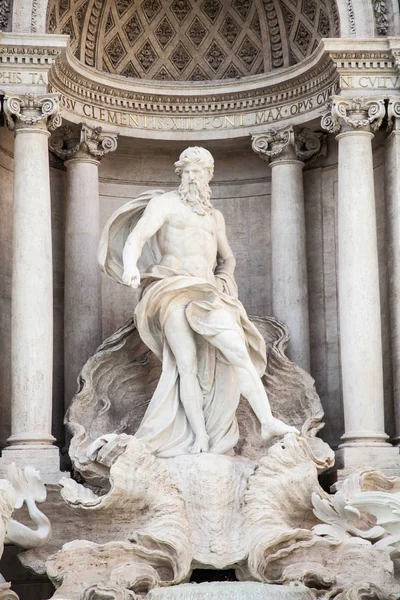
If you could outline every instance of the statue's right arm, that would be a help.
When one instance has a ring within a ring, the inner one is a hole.
[[[165,222],[167,217],[167,204],[164,199],[163,196],[158,196],[152,199],[147,206],[142,216],[133,230],[128,237],[123,250],[123,263],[124,267],[123,280],[124,284],[136,288],[140,283],[140,274],[137,266],[137,262],[141,254],[144,245],[162,226]]]

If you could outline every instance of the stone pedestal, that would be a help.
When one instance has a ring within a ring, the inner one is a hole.
[[[338,282],[341,356],[345,432],[342,437],[343,443],[338,455],[339,467],[352,470],[362,467],[395,468],[400,466],[400,457],[398,451],[388,444],[384,426],[383,375],[377,240],[372,152],[371,141],[375,130],[379,127],[385,113],[384,103],[380,100],[346,100],[335,96],[331,115],[323,119],[323,125],[337,134],[339,149],[338,216]]]
[[[11,435],[8,440],[9,447],[4,450],[0,465],[0,474],[4,473],[9,463],[15,461],[21,465],[31,465],[40,469],[46,483],[55,482],[60,478],[58,449],[52,445],[55,440],[51,434],[52,420],[53,311],[51,215],[48,150],[49,128],[55,127],[59,122],[57,97],[50,95],[36,96],[29,94],[25,96],[6,98],[4,109],[8,126],[15,131],[14,168],[13,272],[12,279],[12,312]]]
[[[271,207],[272,278],[272,306],[274,316],[287,324],[290,332],[290,342],[288,348],[288,357],[308,372],[310,371],[310,350],[306,244],[303,178],[304,161],[316,157],[322,148],[323,136],[304,129],[298,133],[291,127],[280,129],[273,129],[253,137],[252,148],[264,159],[270,161],[272,176]]]
[[[116,135],[102,133],[100,128],[92,129],[85,125],[74,127],[60,127],[50,140],[50,150],[65,161],[67,173],[66,223],[65,244],[65,293],[64,320],[65,408],[67,409],[77,389],[77,378],[83,366],[102,341],[101,273],[97,261],[97,254],[100,232],[98,168],[102,157],[107,153],[116,149]]]

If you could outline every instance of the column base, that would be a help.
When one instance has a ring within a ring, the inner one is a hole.
[[[341,447],[335,452],[336,458],[335,467],[337,481],[333,485],[331,489],[335,491],[340,488],[342,481],[358,469],[374,469],[379,471],[388,476],[395,476],[400,477],[400,448],[389,445],[391,444],[381,445],[378,444],[374,446],[350,445]]]
[[[15,463],[20,468],[27,466],[31,466],[37,469],[40,473],[42,481],[46,484],[57,484],[62,477],[70,477],[69,473],[60,471],[60,462],[59,449],[55,446],[49,445],[45,445],[25,444],[27,445],[12,446],[6,447],[3,451],[0,460],[0,478],[6,478],[8,468],[11,463]]]

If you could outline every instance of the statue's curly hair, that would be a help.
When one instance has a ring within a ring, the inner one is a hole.
[[[185,165],[193,163],[197,163],[203,167],[207,171],[209,175],[209,179],[211,179],[213,175],[214,169],[214,160],[210,152],[204,148],[196,146],[194,147],[189,147],[183,151],[180,155],[179,160],[174,164],[176,173],[181,176],[183,170]]]

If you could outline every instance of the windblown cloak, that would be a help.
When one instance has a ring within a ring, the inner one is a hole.
[[[222,353],[212,345],[212,338],[223,330],[239,332],[245,341],[251,358],[260,376],[266,371],[266,348],[262,336],[248,318],[243,306],[237,298],[237,286],[232,276],[220,267],[215,268],[216,285],[182,271],[178,272],[159,264],[162,258],[154,235],[145,245],[138,263],[141,279],[142,294],[134,314],[137,329],[142,340],[162,362],[162,374],[139,429],[135,435],[144,441],[151,452],[161,457],[171,457],[190,452],[195,437],[186,417],[179,393],[179,375],[175,359],[163,332],[165,322],[173,309],[184,306],[188,323],[197,336],[198,377],[204,400],[203,408],[206,427],[210,440],[210,451],[222,454],[231,453],[238,440],[238,425],[235,415],[240,397],[240,393],[234,370]],[[113,214],[104,228],[100,242],[98,259],[102,270],[118,283],[122,283],[123,265],[122,253],[127,237],[134,228],[151,198],[163,193],[162,189],[141,194],[138,198],[124,205]]]

